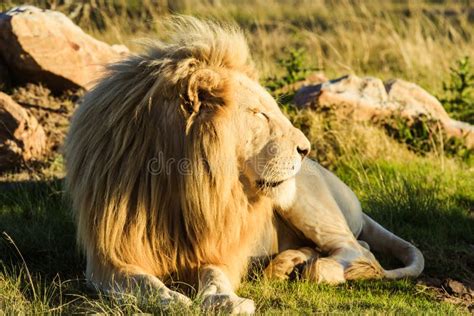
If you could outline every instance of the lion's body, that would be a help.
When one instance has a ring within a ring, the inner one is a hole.
[[[86,278],[102,290],[125,291],[130,286],[147,286],[159,292],[164,303],[175,300],[188,304],[190,299],[167,288],[163,282],[177,280],[197,285],[205,306],[224,308],[232,312],[253,312],[253,302],[239,297],[233,292],[245,270],[252,252],[270,254],[309,242],[331,252],[338,235],[346,241],[364,229],[360,206],[348,188],[341,191],[330,175],[312,178],[299,171],[311,145],[305,136],[289,122],[273,99],[257,81],[243,36],[237,29],[181,17],[172,21],[173,32],[167,42],[156,42],[145,54],[133,56],[110,66],[103,79],[87,94],[74,116],[67,139],[66,148],[67,187],[72,199],[79,243],[87,257]],[[274,226],[273,208],[276,202],[280,216],[294,225]],[[311,255],[315,250],[308,250],[299,257]]]
[[[261,245],[268,245],[268,239],[274,238],[273,249],[261,247],[258,251],[261,255],[266,252],[280,253],[279,257],[267,270],[267,276],[281,278],[286,276],[280,272],[284,270],[291,273],[290,261],[296,259],[298,265],[304,257],[306,261],[311,260],[315,253],[309,254],[304,247],[302,253],[294,250],[308,245],[312,242],[321,252],[329,256],[323,260],[318,260],[306,267],[305,275],[314,281],[334,283],[343,282],[348,279],[377,278],[385,277],[392,278],[415,277],[420,274],[424,266],[423,256],[414,246],[389,232],[363,213],[359,201],[350,188],[329,171],[313,161],[306,159],[300,171],[296,176],[296,189],[292,203],[288,203],[286,196],[284,206],[279,206],[279,200],[275,199],[277,211],[280,215],[280,221],[287,221],[291,227],[299,233],[295,239],[295,234],[281,233],[281,225],[274,225],[275,232],[266,235]],[[407,266],[403,268],[387,271],[383,269],[370,251],[370,249],[388,253],[401,260]],[[280,236],[276,241],[273,236]],[[286,266],[283,270],[279,265]],[[315,273],[315,269],[322,270]],[[326,271],[322,268],[324,263]]]

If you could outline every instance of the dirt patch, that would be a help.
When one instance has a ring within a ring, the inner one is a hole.
[[[32,84],[28,84],[8,91],[8,94],[20,105],[31,112],[42,126],[45,132],[47,138],[46,145],[46,154],[44,158],[39,161],[30,162],[20,166],[11,172],[5,173],[0,175],[0,181],[9,180],[31,180],[53,176],[60,176],[63,174],[62,153],[62,149],[69,126],[71,118],[77,103],[84,94],[84,90],[67,91],[59,95],[55,95],[47,88],[41,85]]]
[[[25,85],[27,86],[16,88],[13,92],[11,96],[15,101],[32,112],[44,129],[48,138],[47,142],[48,150],[52,154],[60,152],[69,125],[70,119],[75,107],[76,103],[83,94],[81,90],[74,92],[68,91],[59,96],[54,96],[50,90],[40,85],[30,84]]]
[[[432,290],[435,294],[437,299],[454,304],[458,304],[464,306],[472,313],[474,313],[474,282],[467,280],[460,281],[449,278],[443,279],[445,280],[434,277],[430,277],[426,276],[419,279],[417,283],[423,286]]]

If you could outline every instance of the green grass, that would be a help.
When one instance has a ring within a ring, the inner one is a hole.
[[[79,312],[106,312],[122,313],[143,312],[162,313],[159,304],[155,302],[140,303],[135,298],[119,299],[100,296],[86,287],[83,277],[85,262],[75,248],[74,230],[68,205],[63,197],[61,181],[38,181],[3,186],[0,192],[0,231],[5,232],[15,242],[15,246],[4,237],[0,244],[0,309],[7,313],[24,311],[35,313],[50,311],[66,313]],[[339,162],[332,165],[338,175],[352,187],[359,196],[366,212],[389,229],[417,245],[425,255],[426,265],[424,275],[441,278],[449,277],[461,280],[474,280],[472,245],[474,241],[474,219],[472,215],[474,204],[474,179],[472,169],[451,160],[445,161],[443,170],[440,160],[432,157],[415,157],[409,164],[391,159],[373,160],[363,156],[349,157],[343,154]],[[426,313],[459,314],[468,313],[465,307],[442,302],[437,299],[434,292],[412,281],[376,281],[352,282],[339,286],[326,286],[297,281],[289,282],[278,282],[248,281],[243,284],[239,293],[256,301],[259,312],[272,314],[283,312],[291,313],[340,312],[368,313],[381,311],[393,313]],[[187,313],[199,311],[197,302],[190,310],[174,309],[173,312]],[[382,258],[382,262],[389,266],[396,263],[388,258]]]
[[[462,314],[461,310],[450,304],[435,302],[433,295],[427,292],[421,287],[415,286],[412,282],[406,281],[390,282],[372,281],[370,282],[352,282],[338,286],[317,285],[306,282],[286,282],[258,283],[246,283],[240,291],[242,295],[255,298],[259,312],[270,314],[279,314],[283,311],[290,313],[308,314],[321,313],[382,313],[387,314],[396,313],[407,314],[420,313],[445,314]]]

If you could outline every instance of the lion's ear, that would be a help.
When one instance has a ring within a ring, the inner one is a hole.
[[[214,70],[208,69],[199,69],[192,74],[188,82],[187,97],[187,111],[197,113],[204,107],[208,109],[217,106],[222,106],[225,102],[226,81],[223,75]]]

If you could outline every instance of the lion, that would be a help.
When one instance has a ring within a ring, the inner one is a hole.
[[[171,286],[185,283],[195,287],[204,308],[236,313],[254,313],[255,305],[252,300],[240,297],[234,292],[247,272],[251,258],[276,256],[265,273],[269,277],[277,275],[271,271],[295,269],[285,260],[292,257],[292,264],[305,261],[308,279],[329,280],[343,267],[345,275],[366,276],[367,262],[376,265],[376,258],[354,238],[359,235],[375,248],[393,249],[400,258],[406,250],[386,246],[387,238],[375,242],[370,236],[381,232],[340,189],[341,184],[317,187],[318,181],[338,181],[318,167],[313,168],[325,176],[312,178],[305,168],[313,164],[306,158],[310,151],[310,142],[284,115],[273,98],[260,84],[243,34],[237,27],[222,25],[189,17],[176,17],[171,20],[167,40],[153,42],[145,53],[130,56],[119,62],[107,66],[107,73],[85,96],[74,114],[65,144],[66,186],[72,201],[78,243],[86,256],[86,278],[91,285],[106,292],[118,293],[137,291],[157,293],[164,306],[174,303],[191,304],[189,297]],[[328,254],[328,258],[318,259],[317,249]],[[401,240],[393,239],[398,248]],[[329,265],[320,264],[325,260],[330,261]]]

